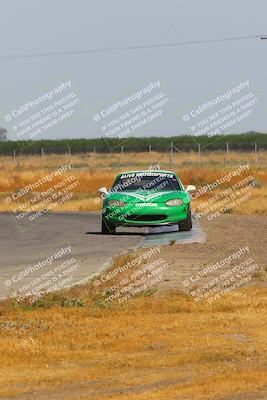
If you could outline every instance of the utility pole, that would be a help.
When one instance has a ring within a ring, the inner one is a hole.
[[[254,144],[255,158],[255,162],[257,166],[258,164],[258,153],[257,142],[255,142]]]
[[[41,148],[41,159],[42,165],[43,167],[44,155],[44,150],[45,149]]]
[[[173,142],[171,142],[170,153],[170,163],[172,169],[173,161]]]
[[[226,142],[226,152],[224,158],[224,163],[225,167],[227,163],[227,158],[229,151],[229,144],[230,143]]]
[[[198,159],[200,165],[201,163],[201,151],[200,142],[198,145]]]
[[[71,166],[71,149],[69,145],[68,147],[68,155],[69,163]]]
[[[16,151],[14,148],[13,153],[14,162],[16,165],[17,168],[18,166],[18,164],[16,156]]]

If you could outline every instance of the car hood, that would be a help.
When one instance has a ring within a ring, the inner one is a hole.
[[[122,191],[115,193],[108,193],[106,199],[107,201],[114,200],[119,200],[124,201],[127,203],[165,203],[169,200],[174,199],[182,199],[185,204],[190,202],[191,198],[190,194],[185,191],[161,191],[155,192],[147,190],[141,191]]]

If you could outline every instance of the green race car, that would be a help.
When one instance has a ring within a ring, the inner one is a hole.
[[[190,204],[191,198],[190,192],[196,190],[195,186],[190,185],[185,189],[181,181],[175,173],[168,171],[157,171],[150,170],[146,171],[135,171],[122,173],[117,176],[113,185],[109,191],[105,188],[100,188],[99,191],[104,197],[102,215],[102,234],[109,234],[115,233],[118,226],[129,226],[136,227],[170,225],[179,224],[179,231],[188,231],[192,229],[192,224]]]

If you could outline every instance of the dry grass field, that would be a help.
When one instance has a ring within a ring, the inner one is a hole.
[[[65,399],[72,400],[93,399],[178,400],[256,400],[265,398],[267,381],[265,357],[267,348],[266,332],[267,324],[265,318],[267,293],[261,288],[252,287],[235,292],[210,305],[198,303],[184,292],[145,292],[120,305],[113,305],[103,301],[93,283],[80,287],[73,288],[65,292],[50,295],[42,299],[33,306],[28,302],[21,304],[8,300],[0,304],[0,398],[22,400],[31,399]],[[111,269],[126,262],[127,255],[116,261]]]
[[[11,157],[0,157],[0,211],[27,209],[27,200],[35,197],[38,192],[46,193],[53,186],[72,176],[78,184],[68,191],[72,194],[67,200],[53,207],[54,211],[93,211],[101,209],[101,201],[97,191],[99,187],[104,186],[110,188],[117,173],[128,170],[147,169],[152,166],[158,166],[162,169],[173,170],[178,174],[185,185],[190,183],[196,185],[198,189],[207,184],[213,182],[229,173],[240,165],[249,164],[249,170],[244,171],[239,177],[233,178],[229,184],[225,183],[208,193],[193,201],[193,207],[196,211],[199,205],[232,184],[251,175],[260,183],[251,193],[250,199],[233,208],[233,213],[250,215],[254,214],[267,215],[266,201],[267,197],[267,152],[258,152],[257,164],[254,152],[246,153],[231,152],[227,155],[223,152],[203,152],[200,161],[197,153],[175,153],[170,163],[170,155],[166,153],[153,153],[99,154],[89,153],[71,157],[71,163],[72,169],[58,177],[54,178],[52,182],[43,184],[12,202],[5,201],[8,196],[30,184],[34,184],[40,179],[47,176],[61,166],[69,162],[67,155],[46,155],[42,158],[38,156],[30,157],[17,156],[16,161]],[[49,202],[45,205],[48,210],[52,208]],[[38,201],[35,208],[38,209]]]

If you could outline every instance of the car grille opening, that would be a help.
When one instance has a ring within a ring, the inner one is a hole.
[[[155,215],[151,214],[147,215],[146,214],[142,215],[133,214],[126,217],[126,220],[131,221],[142,221],[146,222],[146,221],[150,222],[151,221],[161,221],[167,218],[167,216],[163,214],[158,215],[160,214]]]

